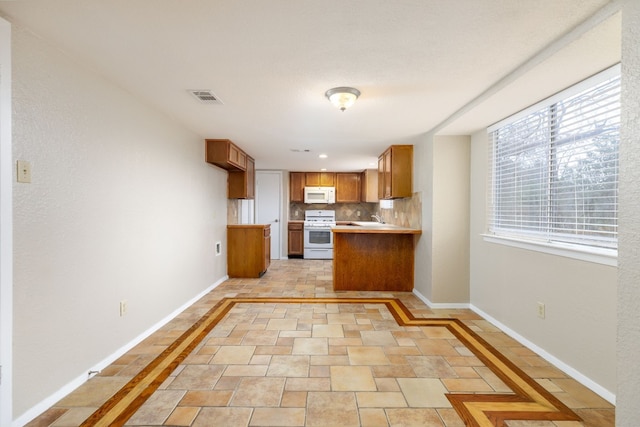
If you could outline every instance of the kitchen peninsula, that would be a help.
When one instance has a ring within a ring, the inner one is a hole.
[[[338,225],[332,228],[334,245],[333,268],[333,291],[351,290],[364,291],[401,291],[412,292],[414,284],[414,253],[416,236],[421,235],[421,230],[371,222],[356,222],[349,225]]]

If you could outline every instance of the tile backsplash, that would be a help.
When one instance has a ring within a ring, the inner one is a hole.
[[[420,191],[412,194],[412,198],[394,199],[393,202],[393,209],[378,209],[383,220],[387,223],[415,229],[422,229],[422,199]]]
[[[413,193],[412,198],[397,199],[393,200],[393,208],[389,209],[380,209],[379,203],[354,203],[318,204],[290,203],[289,212],[289,220],[304,220],[304,212],[307,210],[322,210],[327,209],[336,211],[336,221],[372,221],[371,215],[380,215],[386,223],[412,228],[421,229],[422,207],[421,192]]]
[[[376,214],[379,207],[377,203],[347,203],[325,204],[308,204],[292,202],[289,207],[289,220],[304,220],[304,212],[307,210],[336,210],[336,221],[368,221],[372,220],[371,215]]]
[[[322,204],[307,204],[294,202],[289,204],[289,213],[288,220],[304,220],[304,212],[307,210],[322,210],[327,209],[336,211],[336,217],[337,221],[372,221],[371,215],[380,215],[386,223],[412,228],[421,229],[422,209],[421,192],[416,192],[411,198],[397,199],[393,200],[393,208],[389,209],[380,209],[379,203],[350,203]],[[236,224],[240,223],[240,200],[228,199],[227,206],[227,214],[228,224]]]

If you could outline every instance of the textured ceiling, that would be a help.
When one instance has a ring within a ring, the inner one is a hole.
[[[596,23],[572,39],[565,36],[609,3],[605,0],[261,0],[134,0],[24,0],[0,2],[0,14],[15,24],[26,27],[83,64],[179,122],[203,138],[230,138],[256,159],[258,169],[357,170],[367,168],[388,145],[408,142],[439,125],[443,134],[470,133],[620,60],[620,24],[618,15]],[[354,86],[363,93],[354,106],[342,114],[323,97],[326,90],[336,86]],[[202,105],[188,93],[188,89],[209,89],[222,100],[223,105]],[[544,51],[554,51],[535,63],[520,67]],[[504,78],[520,68],[519,79]],[[325,152],[329,157],[322,161],[316,156]],[[309,149],[309,154],[291,151]]]

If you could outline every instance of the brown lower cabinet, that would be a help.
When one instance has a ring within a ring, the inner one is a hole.
[[[288,256],[291,258],[302,258],[304,254],[304,250],[303,243],[304,245],[303,230],[303,222],[288,222]]]
[[[228,276],[234,278],[257,278],[262,276],[266,271],[270,264],[270,249],[271,245],[270,240],[270,224],[252,224],[250,225],[227,225],[227,260]]]

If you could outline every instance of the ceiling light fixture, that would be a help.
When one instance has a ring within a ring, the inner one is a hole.
[[[322,159],[324,159],[328,157],[328,155],[326,154],[320,154],[318,157]]]
[[[343,112],[349,107],[354,104],[356,100],[360,95],[360,91],[357,89],[349,87],[336,87],[326,91],[325,96],[338,108]]]

